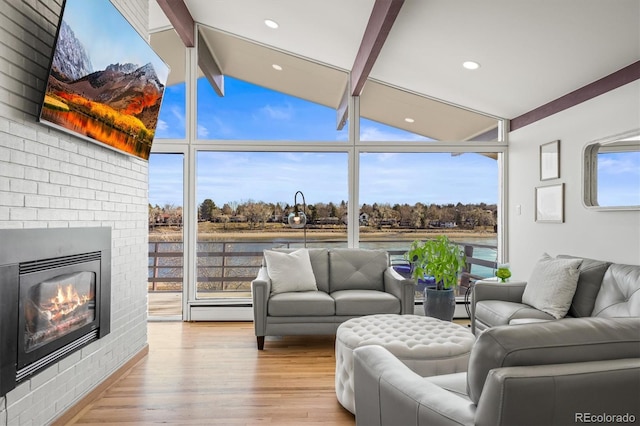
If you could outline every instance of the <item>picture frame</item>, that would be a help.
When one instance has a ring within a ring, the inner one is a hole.
[[[541,145],[539,150],[540,164],[540,180],[542,181],[560,178],[560,140],[556,140]]]
[[[564,223],[564,183],[561,184],[535,187],[535,221],[539,222],[560,223]]]

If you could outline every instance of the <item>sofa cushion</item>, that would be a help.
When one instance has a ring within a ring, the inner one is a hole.
[[[313,271],[316,279],[318,290],[329,293],[329,264],[328,249],[324,248],[312,248],[308,249]]]
[[[314,274],[307,249],[299,249],[290,253],[286,253],[270,250],[264,250],[264,257],[266,262],[267,272],[271,280],[271,294],[276,294],[285,292],[308,291],[313,291],[318,290]]]
[[[522,302],[551,315],[558,319],[566,316],[575,293],[579,274],[578,268],[583,259],[554,259],[545,253],[540,260],[536,263],[523,293]]]
[[[467,376],[468,394],[474,403],[478,403],[487,376],[490,370],[505,367],[558,364],[632,358],[640,357],[640,318],[568,318],[560,320],[520,325],[514,325],[490,328],[479,335],[471,351]]]
[[[324,248],[308,248],[309,256],[316,281],[317,289],[329,293],[329,266],[328,249]],[[291,248],[276,248],[272,250],[286,253],[290,253],[296,250]]]
[[[477,303],[475,308],[475,317],[482,318],[483,323],[489,327],[509,324],[512,320],[525,319],[553,320],[556,318],[551,315],[528,305],[520,303],[497,300],[484,300]]]
[[[332,316],[336,314],[334,299],[326,293],[321,291],[309,291],[305,292],[290,292],[277,294],[270,297],[268,303],[268,316]]]
[[[594,304],[592,316],[605,317],[640,317],[640,266],[619,264],[612,264],[604,275],[601,287]]]
[[[574,297],[568,312],[568,316],[577,317],[584,317],[591,316],[595,303],[596,298],[600,289],[604,275],[611,263],[587,258],[583,258],[579,270],[579,276]],[[574,259],[578,257],[566,255],[558,255],[557,258]]]
[[[388,251],[382,250],[346,249],[331,249],[329,252],[329,272],[330,292],[358,289],[384,291],[384,283],[383,279],[384,273],[389,265]]]
[[[370,290],[341,290],[330,293],[330,295],[335,301],[336,311],[336,315],[355,315],[388,314],[400,314],[401,309],[400,300],[391,294],[382,291]]]

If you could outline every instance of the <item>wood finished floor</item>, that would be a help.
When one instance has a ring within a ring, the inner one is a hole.
[[[333,336],[290,336],[279,338],[267,337],[264,351],[257,351],[252,322],[246,322],[150,322],[148,326],[149,355],[74,418],[68,425],[117,424],[141,425],[158,423],[186,425],[355,425],[354,416],[342,407],[336,399],[334,384],[335,358]]]

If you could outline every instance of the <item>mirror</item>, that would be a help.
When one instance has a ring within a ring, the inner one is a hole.
[[[584,153],[584,202],[587,207],[599,210],[640,210],[640,128],[635,130],[588,144],[585,148]]]

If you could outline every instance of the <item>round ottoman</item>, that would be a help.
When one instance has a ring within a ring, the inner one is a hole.
[[[355,414],[353,359],[353,350],[358,347],[369,345],[379,345],[385,347],[413,371],[424,377],[466,371],[470,352],[476,337],[464,326],[430,317],[411,315],[377,314],[350,319],[341,324],[337,330],[335,349],[336,362],[335,385],[337,398],[343,407]]]

